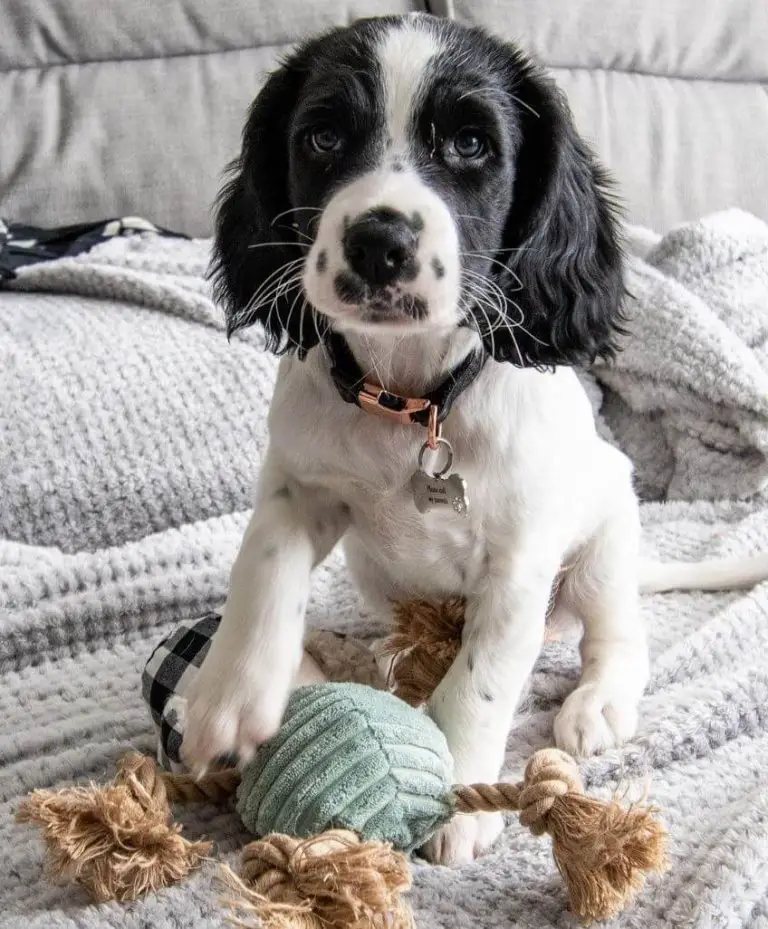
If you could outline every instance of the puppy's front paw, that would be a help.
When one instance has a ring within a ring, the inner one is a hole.
[[[566,700],[554,723],[554,734],[556,745],[564,751],[577,756],[587,756],[599,753],[628,741],[635,733],[638,721],[637,701],[632,696],[595,684],[579,686]]]
[[[280,725],[290,690],[291,674],[273,665],[237,670],[237,665],[223,664],[211,651],[206,658],[188,695],[187,725],[184,734],[181,752],[185,764],[194,772],[200,772],[221,757],[236,753],[241,763],[250,760],[258,746],[274,735]]]
[[[499,813],[468,816],[457,816],[435,834],[420,851],[431,863],[449,866],[467,863],[482,855],[494,843],[504,826],[503,816]]]

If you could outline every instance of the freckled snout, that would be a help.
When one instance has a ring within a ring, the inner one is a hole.
[[[411,330],[457,326],[461,318],[459,241],[456,224],[444,200],[424,183],[416,171],[381,169],[359,177],[340,189],[324,207],[305,266],[303,280],[306,297],[316,310],[339,322],[339,328],[383,332],[387,326],[401,333],[405,326]]]
[[[343,235],[343,254],[350,268],[367,284],[375,288],[388,286],[401,281],[413,280],[418,275],[419,265],[417,258],[418,238],[413,220],[396,210],[383,208],[368,211],[349,225]]]

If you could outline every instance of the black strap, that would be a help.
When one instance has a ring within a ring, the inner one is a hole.
[[[110,219],[76,225],[46,228],[10,221],[6,222],[0,216],[0,283],[16,279],[18,270],[28,265],[74,256],[88,251],[95,246],[118,236],[127,236],[147,232],[166,237],[187,238],[181,234],[170,232],[144,219],[133,217]]]
[[[330,373],[338,392],[345,401],[361,407],[359,398],[365,379],[365,375],[354,356],[345,338],[337,332],[331,331],[326,336],[324,341],[331,363]],[[454,403],[463,392],[476,379],[487,359],[486,351],[479,349],[471,352],[452,370],[441,384],[422,398],[438,408],[437,421],[443,423]],[[407,399],[382,390],[377,400],[381,406],[397,411],[404,408]],[[429,409],[412,413],[411,421],[426,427],[429,422]]]

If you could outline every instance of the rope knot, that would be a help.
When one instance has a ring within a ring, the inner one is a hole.
[[[549,815],[557,799],[570,794],[582,795],[584,790],[577,763],[572,757],[556,749],[547,749],[536,752],[526,767],[522,789],[519,796],[520,822],[537,836],[548,832]]]
[[[115,785],[123,785],[129,792],[133,800],[146,812],[152,811],[163,817],[170,817],[170,807],[164,782],[153,759],[148,756],[132,752],[127,754],[119,761],[117,773],[114,780]]]
[[[233,909],[249,915],[257,915],[267,929],[348,929],[359,926],[383,929],[413,929],[412,914],[400,894],[409,889],[411,882],[406,856],[381,843],[362,841],[355,833],[345,830],[329,830],[313,838],[301,840],[275,833],[248,845],[244,851],[240,878],[227,869],[225,873],[227,882],[237,897],[229,902]]]

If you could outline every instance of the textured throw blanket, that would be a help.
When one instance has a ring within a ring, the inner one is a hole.
[[[11,290],[0,292],[0,927],[17,929],[206,929],[225,925],[212,862],[185,884],[130,905],[91,905],[77,888],[53,886],[44,879],[40,837],[11,820],[17,801],[28,789],[106,777],[127,747],[153,751],[151,722],[140,697],[140,672],[153,645],[177,619],[210,609],[223,598],[229,569],[247,518],[249,486],[265,445],[265,412],[276,366],[253,333],[228,345],[202,278],[208,243],[146,235],[112,240],[85,254],[21,268]],[[643,495],[644,555],[691,560],[768,550],[768,228],[747,215],[728,212],[676,230],[660,240],[634,233],[631,277],[633,333],[617,366],[584,377],[605,434],[633,455]],[[619,786],[662,807],[672,836],[670,872],[654,882],[615,926],[766,929],[768,912],[768,583],[745,593],[658,595],[644,600],[654,665],[637,737],[631,744],[583,765],[589,788],[607,796]],[[419,929],[572,926],[549,847],[512,824],[488,856],[464,868],[448,870],[416,863],[412,900]],[[505,774],[513,779],[532,750],[550,743],[553,717],[578,674],[578,655],[570,644],[547,644],[508,744]],[[309,622],[363,636],[378,634],[350,586],[339,553],[316,572]],[[231,810],[205,806],[182,812],[188,834],[215,838],[218,855],[231,860],[247,838]]]
[[[614,367],[597,371],[601,382],[616,392],[603,411],[636,464],[641,489],[647,497],[690,500],[748,496],[768,485],[768,225],[741,211],[728,211],[676,229],[663,238],[644,237],[638,229],[628,238],[636,253],[647,249],[644,260],[630,262],[628,286],[635,299],[629,304],[632,334]]]

